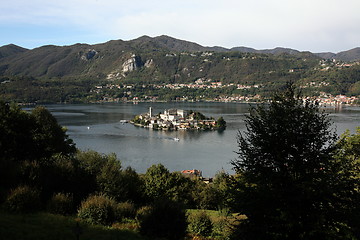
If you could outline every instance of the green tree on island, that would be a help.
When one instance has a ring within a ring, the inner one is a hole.
[[[235,234],[237,238],[247,239],[353,239],[356,234],[356,229],[352,221],[359,222],[358,208],[355,203],[359,195],[357,191],[359,181],[357,177],[358,169],[355,164],[348,166],[349,161],[338,156],[341,146],[336,142],[337,138],[335,133],[331,128],[331,123],[327,115],[321,112],[317,104],[309,101],[303,102],[300,94],[296,94],[294,87],[289,85],[285,91],[275,94],[269,106],[261,105],[251,110],[251,114],[246,120],[247,131],[238,134],[239,158],[231,162],[239,177],[236,183],[236,209],[248,217],[240,224]],[[350,212],[355,212],[350,217],[346,214]]]
[[[225,130],[226,128],[226,122],[223,117],[219,117],[219,118],[216,123],[216,127],[220,130]]]

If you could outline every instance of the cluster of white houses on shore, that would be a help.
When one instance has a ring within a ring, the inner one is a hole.
[[[223,122],[220,126],[219,121],[212,119],[205,118],[205,116],[198,112],[188,111],[180,109],[170,109],[166,110],[162,113],[155,115],[153,114],[153,110],[150,106],[148,113],[143,114],[135,116],[131,123],[137,126],[145,127],[153,129],[170,130],[216,130],[221,128],[219,127],[224,127],[225,121],[221,118]]]

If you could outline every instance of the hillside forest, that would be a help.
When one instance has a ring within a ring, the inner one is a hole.
[[[194,43],[176,39],[167,36],[151,37],[144,36],[137,39],[128,41],[116,40],[94,45],[78,44],[67,46],[57,46],[49,45],[29,50],[14,45],[0,46],[0,95],[3,100],[24,103],[83,103],[125,101],[208,101],[233,97],[239,99],[243,97],[254,99],[269,99],[274,91],[285,85],[290,81],[303,90],[305,96],[320,96],[324,94],[354,96],[360,96],[360,59],[358,48],[337,54],[319,54],[279,48],[263,51],[246,48],[237,48],[227,49],[219,47],[204,47]]]

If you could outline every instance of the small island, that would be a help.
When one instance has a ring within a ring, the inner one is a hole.
[[[221,116],[217,121],[212,118],[208,118],[201,113],[192,110],[188,111],[180,109],[172,109],[164,110],[164,112],[153,116],[153,110],[150,106],[148,113],[137,115],[129,122],[137,126],[158,130],[221,130],[219,131],[225,130],[226,126],[226,121]]]

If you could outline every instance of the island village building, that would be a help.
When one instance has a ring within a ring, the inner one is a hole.
[[[207,129],[214,129],[216,126],[216,122],[214,119],[206,120],[198,120],[194,119],[194,113],[189,113],[188,111],[180,109],[170,109],[166,110],[162,113],[155,115],[154,116],[152,107],[150,107],[149,112],[138,116],[138,119],[143,123],[138,125],[135,121],[134,124],[149,128],[153,129],[174,130]]]

